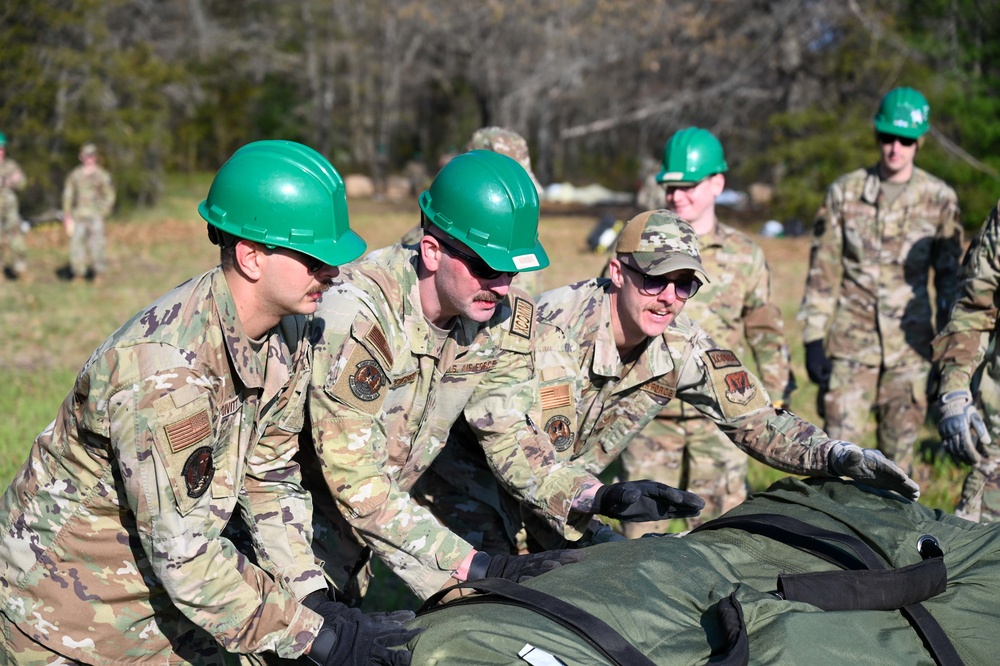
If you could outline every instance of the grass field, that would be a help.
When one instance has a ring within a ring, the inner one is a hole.
[[[189,277],[208,269],[217,262],[217,251],[206,239],[205,226],[195,208],[207,191],[209,176],[173,178],[159,206],[113,217],[108,226],[109,271],[103,284],[71,284],[58,277],[67,263],[67,243],[61,229],[53,225],[34,229],[28,236],[31,282],[0,281],[0,333],[4,342],[0,349],[0,402],[6,415],[0,422],[0,484],[5,487],[22,463],[35,436],[49,423],[72,386],[75,375],[92,351],[130,315]],[[800,387],[792,398],[792,411],[815,423],[815,387],[808,383],[796,315],[802,294],[808,258],[808,239],[760,239],[772,268],[773,297],[783,310],[795,371]],[[585,215],[545,215],[541,224],[541,237],[553,264],[542,275],[543,286],[550,288],[598,274],[606,259],[586,251],[585,239],[596,217]],[[349,204],[353,227],[366,239],[371,250],[393,242],[418,220],[416,203],[394,204],[353,200]],[[920,501],[930,507],[952,510],[965,472],[932,454],[938,440],[933,428],[925,428],[920,445],[922,453],[914,474],[924,490]],[[760,490],[781,476],[776,472],[753,462],[750,486]],[[860,444],[873,446],[873,439]]]

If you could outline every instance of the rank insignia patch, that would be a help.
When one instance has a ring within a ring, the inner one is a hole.
[[[364,360],[357,364],[354,374],[349,377],[349,385],[354,396],[363,401],[368,402],[378,399],[382,388],[387,382],[379,364],[372,360]]]
[[[192,498],[200,498],[209,487],[214,476],[215,469],[211,447],[204,446],[194,450],[183,465],[183,476],[186,486],[188,496]]]
[[[727,399],[731,402],[742,405],[746,405],[757,395],[757,389],[746,371],[740,371],[725,375],[725,380],[727,389],[725,395]]]
[[[553,415],[545,424],[544,429],[556,451],[563,452],[567,450],[572,444],[574,439],[574,435],[571,429],[571,424],[569,419],[563,415]]]

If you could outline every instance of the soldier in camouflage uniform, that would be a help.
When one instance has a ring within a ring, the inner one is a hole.
[[[514,272],[543,269],[549,261],[538,239],[538,198],[529,176],[516,161],[492,151],[471,151],[450,161],[420,197],[424,234],[418,244],[384,247],[344,270],[344,280],[326,295],[318,311],[309,411],[315,456],[303,464],[304,480],[316,504],[314,548],[340,592],[354,602],[366,590],[368,549],[373,550],[418,596],[425,597],[454,582],[491,576],[520,580],[579,558],[582,553],[569,551],[519,556],[481,552],[441,525],[409,492],[440,451],[457,420],[473,434],[476,446],[504,487],[561,532],[571,510],[589,516],[596,512],[620,518],[649,501],[663,514],[698,500],[656,484],[632,493],[619,486],[609,488],[576,466],[557,462],[548,438],[534,425],[540,417],[534,371],[534,303],[527,294],[510,286]]]
[[[16,161],[6,156],[6,135],[0,134],[0,257],[3,261],[4,274],[15,279],[24,277],[27,268],[26,257],[26,245],[23,232],[17,192],[23,190],[26,185],[25,175]]]
[[[210,238],[221,247],[221,266],[184,283],[129,320],[93,353],[53,422],[36,439],[29,456],[0,501],[3,546],[0,550],[0,663],[156,663],[232,664],[234,653],[273,653],[292,658],[305,654],[322,664],[409,664],[407,651],[368,660],[375,639],[403,642],[412,635],[390,617],[372,619],[327,598],[324,575],[313,559],[309,541],[311,507],[292,459],[303,423],[310,350],[304,335],[306,319],[337,272],[335,265],[359,256],[365,243],[349,228],[342,180],[326,159],[299,143],[270,141],[244,145],[220,170],[198,212],[208,221]],[[240,554],[221,532],[238,507],[255,537],[257,566]]]
[[[606,468],[665,405],[676,398],[692,405],[720,428],[739,447],[762,462],[789,473],[817,476],[848,476],[868,485],[892,489],[913,500],[920,493],[915,483],[879,452],[828,438],[819,429],[784,410],[775,409],[761,383],[729,348],[720,347],[698,324],[681,312],[686,302],[707,279],[700,262],[697,236],[689,225],[667,210],[645,211],[629,221],[620,236],[608,279],[596,278],[546,292],[539,301],[536,359],[542,415],[539,424],[562,460],[579,465],[596,475]],[[469,439],[452,437],[426,477],[435,497],[451,494],[448,506],[464,506],[465,516],[452,513],[441,518],[457,532],[474,537],[492,509],[496,532],[519,519],[508,514],[510,502],[486,473],[482,458]],[[532,539],[544,548],[558,546],[557,535],[527,518],[529,548]],[[468,515],[477,515],[476,523],[469,523]]]
[[[964,483],[956,515],[977,522],[1000,522],[1000,348],[997,344],[996,335],[1000,305],[1000,202],[998,202],[965,257],[959,294],[947,325],[934,341],[934,360],[940,372],[939,429],[945,448],[957,462],[974,465]]]
[[[543,196],[544,190],[533,172],[527,142],[520,134],[505,128],[492,126],[477,129],[470,138],[466,146],[466,151],[487,150],[511,157],[523,167],[534,185],[539,197]],[[535,298],[542,292],[540,271],[521,271],[515,277],[513,285]],[[401,242],[405,245],[416,245],[424,233],[418,224],[404,235]]]
[[[874,404],[878,423],[878,448],[905,469],[911,468],[916,435],[925,419],[932,341],[935,330],[928,281],[933,268],[939,330],[955,298],[963,240],[956,194],[945,182],[914,166],[914,157],[929,126],[927,101],[917,90],[899,87],[886,94],[875,117],[875,130],[882,157],[875,166],[845,174],[830,187],[815,222],[807,283],[799,318],[802,322],[808,375],[820,388],[826,428],[831,436],[856,441],[864,437]]]
[[[666,207],[691,224],[699,239],[702,264],[712,279],[685,307],[685,314],[700,324],[712,339],[732,350],[739,358],[747,358],[745,346],[751,351],[763,385],[778,408],[783,407],[793,386],[781,312],[770,300],[770,275],[763,251],[750,237],[716,220],[715,198],[724,190],[727,165],[721,143],[708,130],[691,127],[676,132],[664,146],[662,166],[655,179],[666,192]],[[631,443],[621,457],[624,478],[652,478],[699,495],[707,504],[701,515],[688,521],[690,527],[723,514],[747,498],[748,456],[732,444],[719,427],[687,402],[675,401],[666,406]],[[650,531],[666,532],[668,525],[626,524],[624,533],[632,538]]]
[[[106,269],[104,221],[114,206],[116,192],[109,173],[97,164],[98,155],[96,145],[87,143],[83,146],[79,155],[81,165],[72,170],[65,181],[62,197],[63,223],[70,240],[70,267],[73,279],[79,281],[88,275],[88,269],[92,271],[93,280],[97,281]]]

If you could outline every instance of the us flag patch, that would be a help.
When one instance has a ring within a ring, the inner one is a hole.
[[[203,440],[211,435],[211,424],[206,409],[175,423],[165,426],[165,432],[172,451],[177,453]]]

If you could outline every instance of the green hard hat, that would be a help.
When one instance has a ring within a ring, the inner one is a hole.
[[[702,179],[718,173],[724,173],[730,169],[722,150],[722,145],[713,133],[699,127],[688,127],[674,133],[663,147],[663,163],[656,177],[656,182],[666,185],[672,183],[696,183]]]
[[[350,229],[345,190],[341,176],[327,159],[311,148],[291,141],[258,141],[246,145],[237,150],[216,174],[206,199],[198,207],[199,214],[211,225],[234,236],[261,243],[268,247],[282,247],[300,252],[330,265],[347,263],[361,256],[367,247],[365,241]]]
[[[690,127],[678,131],[670,137],[664,147],[662,166],[656,181],[662,184],[679,183],[695,183],[708,176],[728,171],[728,166],[725,160],[723,148],[717,138],[708,130],[695,127]]]
[[[875,130],[879,132],[913,139],[917,139],[927,132],[929,128],[929,105],[925,97],[917,90],[905,87],[900,87],[889,91],[883,98],[874,119]]]
[[[493,269],[501,271],[531,271],[545,268],[549,263],[548,256],[538,239],[539,201],[536,189],[529,175],[519,163],[506,155],[484,150],[476,150],[456,156],[446,164],[419,198],[419,205],[429,222],[465,244],[474,251]]]

